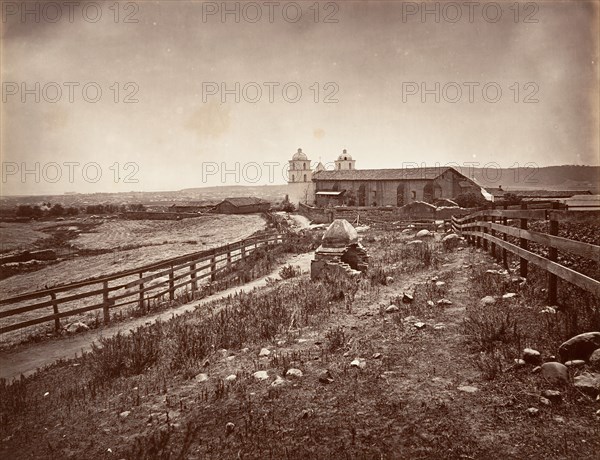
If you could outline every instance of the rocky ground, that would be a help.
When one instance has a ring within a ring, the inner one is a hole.
[[[527,291],[528,285],[484,254],[455,241],[453,250],[445,250],[439,234],[434,245],[426,234],[418,238],[426,243],[408,243],[416,239],[410,232],[394,237],[369,230],[362,240],[372,256],[369,279],[361,281],[355,293],[343,292],[339,300],[310,320],[299,306],[311,287],[305,275],[267,285],[262,290],[291,293],[270,315],[288,313],[286,325],[264,339],[256,337],[238,346],[216,348],[182,372],[180,368],[163,369],[155,364],[139,373],[97,383],[85,377],[93,363],[83,360],[59,364],[18,384],[1,388],[0,455],[6,458],[337,458],[598,458],[600,439],[598,343],[598,331],[562,344],[551,336],[536,336],[538,327],[552,329],[562,313],[550,310]],[[189,325],[201,325],[199,318],[192,316]],[[242,298],[232,312],[245,307]],[[220,306],[210,313],[218,319]]]

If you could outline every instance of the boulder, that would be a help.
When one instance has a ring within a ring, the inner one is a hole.
[[[431,237],[435,236],[428,230],[424,229],[417,232],[416,237],[417,238]]]
[[[459,235],[453,233],[447,235],[442,238],[442,242],[444,243],[449,242],[453,240],[459,241],[460,239]]]
[[[323,370],[319,375],[318,380],[320,381],[319,382],[328,384],[333,382],[334,380],[329,370]]]
[[[588,361],[593,370],[594,369],[600,371],[600,348],[597,348],[591,355]]]
[[[270,350],[266,348],[262,348],[260,351],[258,356],[261,357],[265,357],[270,355],[271,354]]]
[[[593,352],[600,347],[600,332],[587,332],[573,337],[560,345],[558,351],[562,362],[579,359],[587,361]]]
[[[569,382],[568,369],[565,365],[557,362],[548,362],[541,365],[541,373],[545,380],[552,384],[560,384],[564,385]]]
[[[300,369],[294,368],[289,368],[286,373],[286,377],[293,378],[301,378],[303,377],[303,373]]]
[[[597,397],[600,393],[600,374],[594,373],[585,372],[580,375],[574,378],[574,387],[578,389],[584,393],[592,397]]]
[[[258,371],[254,373],[253,376],[256,380],[266,380],[269,378],[268,373],[267,371]]]
[[[492,296],[485,296],[480,300],[480,304],[483,305],[491,305],[496,303],[496,299]]]
[[[542,360],[540,352],[536,350],[529,348],[527,348],[523,350],[522,357],[525,362],[529,364],[537,365],[541,363]]]
[[[385,311],[387,312],[385,313],[392,313],[397,312],[399,311],[399,307],[396,307],[398,306],[391,304],[393,305],[388,306]]]
[[[408,241],[407,246],[412,245],[418,245],[423,244],[423,241],[421,240],[414,240],[409,242]]]
[[[560,402],[562,399],[562,395],[560,391],[556,390],[545,390],[542,392],[542,396],[553,402]]]

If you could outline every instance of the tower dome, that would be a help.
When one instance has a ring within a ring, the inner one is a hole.
[[[338,156],[338,160],[342,161],[347,160],[352,160],[352,156],[348,154],[346,149],[343,149],[343,153]]]
[[[302,148],[298,148],[297,152],[293,155],[292,160],[299,161],[303,161],[308,159],[306,154],[302,152]]]

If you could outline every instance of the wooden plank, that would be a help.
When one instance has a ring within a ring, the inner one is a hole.
[[[596,261],[600,260],[600,246],[552,235],[529,230],[522,230],[518,228],[497,224],[492,224],[491,228],[513,237],[524,238],[528,240],[548,247]]]
[[[585,290],[600,298],[600,282],[576,271],[547,259],[539,255],[519,247],[513,244],[492,236],[488,234],[484,236],[490,241],[494,241],[499,246],[504,248],[520,257],[524,258],[545,270],[556,275],[560,278]]]
[[[511,219],[543,220],[546,220],[547,216],[546,217],[547,211],[543,209],[531,210],[521,209],[523,210],[487,210],[484,215],[490,217],[505,217]]]
[[[102,308],[103,304],[95,304],[90,306],[89,306],[67,311],[61,312],[57,314],[48,315],[19,323],[14,324],[0,328],[0,334],[42,323],[52,321],[61,318],[72,316],[86,312]]]
[[[98,289],[96,290],[87,292],[69,296],[61,298],[57,298],[54,300],[50,300],[30,305],[9,310],[5,310],[0,312],[0,318],[12,316],[22,313],[29,312],[34,310],[43,308],[54,305],[54,303],[61,304],[70,301],[79,300],[84,298],[103,294],[104,289]],[[56,296],[56,293],[50,293],[49,296]]]
[[[52,293],[57,293],[79,288],[85,287],[92,284],[101,283],[131,276],[136,275],[141,271],[154,271],[175,264],[181,264],[196,259],[205,255],[208,256],[226,254],[227,246],[201,251],[169,259],[159,262],[116,273],[108,276],[93,278],[73,283],[71,283],[51,288],[24,294],[0,300],[0,305],[16,303],[40,297],[48,296]],[[250,242],[256,242],[273,241],[273,235],[259,240],[252,238],[241,241],[247,244],[253,244]]]
[[[600,222],[600,211],[595,211],[591,210],[581,211],[553,210],[548,212],[549,216],[548,215],[549,219],[554,220],[561,222],[589,222],[596,223]]]

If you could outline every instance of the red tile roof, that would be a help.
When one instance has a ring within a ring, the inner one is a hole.
[[[464,176],[453,168],[449,167],[418,167],[416,168],[386,169],[366,169],[344,170],[327,170],[315,172],[312,176],[314,180],[405,180],[415,180],[420,179],[431,180],[435,179],[444,173],[450,170],[459,175]]]

